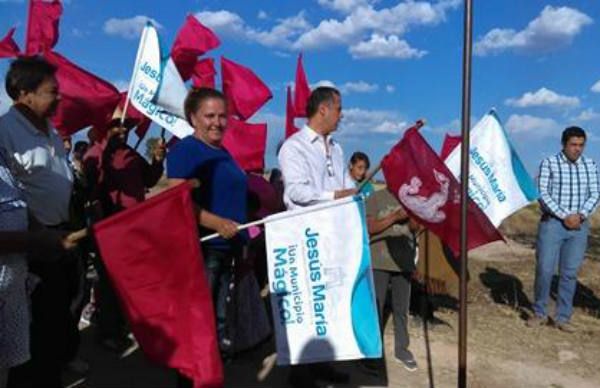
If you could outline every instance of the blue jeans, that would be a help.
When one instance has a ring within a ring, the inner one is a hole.
[[[550,293],[552,279],[558,263],[559,277],[555,322],[565,323],[570,320],[573,308],[573,300],[576,288],[578,270],[582,264],[587,246],[589,227],[588,221],[584,222],[579,230],[568,230],[559,219],[551,218],[540,222],[538,232],[536,257],[537,255],[536,274],[534,287],[535,293],[535,301],[533,307],[534,313],[538,316],[543,318],[547,316],[547,304]]]
[[[205,247],[203,250],[204,262],[208,283],[212,296],[216,319],[216,323],[219,346],[221,346],[225,335],[227,312],[227,303],[228,293],[233,274],[233,263],[235,254],[230,250],[222,250]]]

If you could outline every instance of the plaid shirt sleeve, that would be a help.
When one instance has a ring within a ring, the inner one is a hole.
[[[591,214],[592,214],[598,204],[600,197],[600,185],[598,177],[598,171],[596,163],[592,161],[588,165],[589,178],[588,187],[588,197],[581,209],[580,212],[586,219]]]
[[[544,159],[540,166],[540,172],[538,182],[538,190],[540,194],[540,201],[544,210],[551,212],[552,214],[560,219],[567,218],[568,212],[560,206],[558,202],[553,199],[550,194],[551,190],[551,164],[549,159]],[[554,189],[560,189],[559,187]]]

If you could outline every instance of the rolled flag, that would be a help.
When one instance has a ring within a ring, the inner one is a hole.
[[[495,226],[499,225],[505,218],[538,198],[538,194],[533,180],[529,175],[511,143],[496,113],[492,110],[481,119],[470,131],[470,153],[469,196],[483,211]],[[445,163],[456,178],[460,179],[460,147],[456,147],[446,159]]]
[[[193,129],[184,118],[183,103],[187,94],[187,89],[173,61],[168,54],[161,53],[161,47],[157,30],[149,21],[142,32],[128,94],[130,100],[136,109],[179,138],[182,138],[193,133]]]

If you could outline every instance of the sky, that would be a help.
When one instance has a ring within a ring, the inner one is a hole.
[[[311,85],[332,84],[341,90],[344,117],[335,136],[341,143],[348,158],[355,151],[365,151],[375,165],[401,137],[404,130],[419,118],[427,119],[427,126],[421,131],[437,151],[446,132],[457,134],[460,129],[463,25],[463,4],[461,0],[402,1],[380,0],[254,0],[187,0],[167,1],[66,0],[60,26],[61,35],[55,50],[125,91],[132,70],[140,32],[146,20],[150,19],[158,26],[162,41],[170,45],[187,14],[193,14],[221,38],[221,46],[205,55],[218,59],[221,55],[252,68],[271,89],[274,98],[248,121],[268,123],[267,167],[277,166],[275,151],[284,134],[285,87],[293,81],[298,53],[303,52],[305,69]],[[536,0],[474,0],[474,46],[472,88],[472,125],[492,107],[496,110],[531,175],[535,177],[540,159],[560,151],[560,133],[569,125],[581,125],[589,134],[586,155],[600,161],[600,0],[560,1]],[[27,2],[23,0],[0,0],[0,35],[16,25],[16,41],[23,47]],[[2,87],[0,94],[0,114],[10,102]],[[0,59],[0,80],[3,84],[8,61]],[[150,135],[158,135],[155,127]]]

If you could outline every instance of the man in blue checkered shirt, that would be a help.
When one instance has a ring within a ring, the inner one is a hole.
[[[597,167],[594,161],[582,155],[586,139],[585,131],[578,127],[569,127],[564,130],[562,136],[563,148],[561,152],[542,161],[538,183],[540,195],[540,202],[543,214],[538,230],[536,275],[534,289],[535,293],[534,314],[526,323],[531,327],[547,324],[547,305],[553,276],[558,263],[559,273],[557,305],[554,321],[556,327],[567,332],[573,332],[575,328],[569,323],[572,313],[578,271],[583,260],[587,245],[589,226],[588,218],[596,208],[600,197],[600,192]]]

